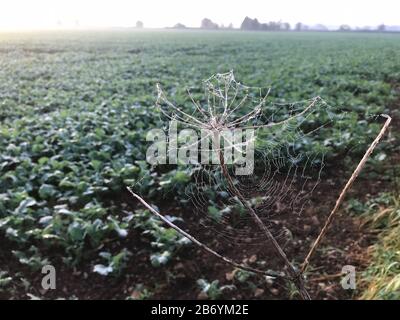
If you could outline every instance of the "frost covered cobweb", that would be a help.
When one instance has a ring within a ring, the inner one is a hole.
[[[340,128],[345,125],[345,119],[349,116],[347,112],[333,108],[318,96],[308,100],[289,103],[269,97],[270,89],[246,86],[236,81],[233,72],[217,74],[204,81],[204,95],[188,93],[191,107],[180,107],[171,102],[162,88],[158,86],[157,107],[163,120],[175,121],[180,129],[188,128],[206,132],[193,143],[182,147],[176,142],[177,148],[191,148],[194,144],[200,152],[198,158],[190,163],[190,172],[192,183],[188,184],[185,193],[195,217],[191,220],[197,230],[199,226],[212,232],[214,236],[236,246],[258,245],[265,242],[265,235],[259,231],[236,194],[229,185],[220,164],[201,163],[200,153],[216,154],[220,151],[229,155],[235,152],[246,154],[248,143],[254,143],[253,170],[248,174],[236,174],[236,168],[244,165],[233,162],[227,166],[235,186],[261,219],[272,231],[276,239],[284,246],[293,239],[293,227],[298,227],[285,222],[296,220],[287,216],[294,215],[299,222],[303,212],[312,205],[311,199],[323,180],[323,172],[327,153],[332,151],[332,146],[345,143],[348,138],[345,131]],[[249,140],[226,141],[221,132],[239,130],[253,130]],[[327,135],[327,132],[333,132],[334,136]],[[219,143],[213,143],[216,136]],[[327,130],[333,127],[337,130]]]
[[[390,125],[391,117],[384,114],[380,115],[385,121],[375,137],[373,125],[367,122],[378,116],[371,116],[367,119],[358,118],[363,114],[333,108],[319,97],[293,103],[278,100],[266,102],[270,89],[244,86],[235,80],[233,72],[217,74],[204,81],[205,94],[203,98],[195,97],[187,90],[193,107],[177,106],[169,100],[163,90],[158,86],[157,110],[161,116],[170,122],[168,137],[158,128],[154,138],[158,141],[146,153],[146,160],[152,164],[167,164],[166,149],[168,145],[168,164],[174,166],[176,174],[173,180],[159,182],[160,190],[165,191],[162,186],[173,181],[177,182],[175,198],[182,204],[189,200],[191,205],[181,208],[195,213],[191,216],[185,215],[185,224],[193,226],[189,232],[174,224],[169,217],[162,214],[128,186],[128,191],[155,216],[204,250],[236,268],[290,281],[297,289],[303,299],[311,299],[306,287],[304,274],[316,249],[325,235],[345,196]],[[347,165],[354,169],[336,198],[334,186],[339,184]],[[262,246],[264,260],[260,260],[257,267],[249,266],[248,262],[254,263],[258,257],[250,249],[249,244]],[[325,181],[325,196],[336,200],[334,207],[320,195],[313,199],[313,195],[321,185]],[[305,256],[299,269],[287,254],[286,244],[291,244],[291,253],[298,259]],[[320,230],[312,244],[308,242],[314,237],[308,233],[313,228],[307,223],[302,222],[308,218],[312,219],[315,229]],[[323,169],[327,167],[327,160],[333,163],[328,169],[339,171],[324,177]],[[363,154],[361,160],[354,165],[352,157],[347,156],[354,150],[355,155]],[[368,140],[371,133],[375,138],[366,150],[363,138]],[[224,253],[218,253],[222,239],[230,245],[223,248]],[[179,192],[183,180],[186,187],[184,200]],[[271,261],[275,257],[282,263],[282,267]],[[268,264],[281,271],[268,270]],[[340,158],[340,166],[334,165]],[[176,133],[181,128],[183,135]],[[368,129],[360,134],[359,129]],[[329,176],[335,177],[333,183]],[[164,178],[168,173],[159,175]],[[181,174],[185,166],[186,173]],[[270,254],[270,247],[275,254]]]

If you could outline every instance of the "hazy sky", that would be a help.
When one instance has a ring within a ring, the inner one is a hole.
[[[274,20],[280,20],[295,23],[301,21],[310,25],[320,23],[333,26],[344,24],[349,24],[353,26],[377,25],[383,23],[390,25],[400,25],[400,0],[256,0],[122,0],[0,0],[0,29],[35,29],[69,27],[73,27],[78,24],[82,27],[88,27],[133,26],[137,20],[142,20],[146,27],[160,27],[171,26],[179,22],[189,26],[199,26],[201,19],[207,17],[220,24],[228,24],[232,22],[237,28],[245,16],[256,17],[262,22]]]

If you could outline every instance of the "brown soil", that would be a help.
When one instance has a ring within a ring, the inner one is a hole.
[[[100,276],[92,272],[93,264],[82,264],[74,269],[66,267],[62,262],[62,255],[55,250],[51,257],[57,271],[57,290],[39,290],[43,275],[38,271],[34,272],[22,266],[11,253],[12,245],[5,239],[0,239],[2,244],[0,258],[2,269],[14,275],[18,272],[30,281],[32,286],[28,291],[21,287],[15,287],[13,292],[0,292],[0,299],[27,299],[27,292],[37,296],[48,298],[111,299],[125,299],[130,296],[138,297],[137,285],[141,284],[152,292],[151,299],[191,299],[204,298],[196,282],[199,278],[203,278],[209,281],[218,280],[220,285],[235,285],[236,289],[224,289],[220,298],[235,299],[286,299],[299,297],[292,295],[288,284],[281,280],[269,280],[253,275],[243,283],[233,277],[233,267],[224,263],[193,245],[180,250],[168,264],[160,268],[153,267],[149,260],[151,250],[150,239],[142,234],[142,230],[132,229],[128,238],[122,242],[108,243],[108,248],[115,252],[125,247],[133,253],[123,277],[116,278]],[[335,220],[320,248],[312,259],[310,270],[307,275],[307,286],[313,299],[350,299],[355,292],[342,289],[340,283],[342,266],[351,264],[359,271],[365,266],[366,260],[365,253],[374,236],[361,228],[359,220],[342,212]],[[290,258],[297,263],[301,262],[319,231],[340,190],[339,186],[327,184],[315,190],[308,208],[301,215],[285,214],[278,217],[275,222],[289,228],[292,234],[292,239],[284,248]],[[197,218],[188,210],[181,215],[186,223],[182,226],[220,253],[255,267],[282,271],[282,264],[267,244],[261,243],[246,245],[246,241],[240,245],[231,241],[220,241],[212,228],[199,228],[195,222]],[[361,195],[368,197],[365,190],[374,193],[380,187],[375,183],[369,186],[367,181],[358,180],[350,197]],[[176,208],[170,205],[168,210],[161,210],[173,215],[179,215]],[[123,196],[135,208],[138,203]]]

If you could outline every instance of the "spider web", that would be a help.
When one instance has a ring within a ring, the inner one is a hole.
[[[347,121],[355,115],[331,106],[319,97],[291,103],[269,98],[270,89],[246,86],[236,81],[233,72],[217,74],[204,81],[204,94],[195,89],[188,90],[189,104],[179,107],[169,101],[162,88],[158,85],[158,97],[156,105],[162,120],[175,121],[180,129],[189,128],[208,132],[194,143],[179,147],[189,149],[196,145],[201,153],[215,154],[236,151],[246,154],[246,148],[250,142],[243,140],[233,144],[218,135],[219,144],[214,144],[211,138],[211,149],[205,148],[203,142],[222,130],[253,130],[254,154],[253,171],[248,175],[237,175],[235,169],[241,165],[234,162],[228,165],[228,169],[237,189],[269,228],[282,247],[285,247],[294,240],[293,231],[297,226],[293,223],[301,221],[302,214],[313,206],[312,197],[324,182],[328,188],[330,181],[324,181],[324,171],[327,166],[326,157],[335,147],[342,146],[350,140],[346,129]],[[196,161],[191,161],[190,173],[192,181],[185,189],[186,200],[194,218],[189,221],[192,232],[199,234],[205,240],[212,234],[212,240],[224,241],[237,248],[265,245],[265,236],[254,223],[241,202],[231,189],[227,180],[218,164],[202,164],[199,157]],[[352,149],[364,142],[360,140],[352,140]]]

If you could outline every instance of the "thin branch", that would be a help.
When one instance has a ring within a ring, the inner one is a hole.
[[[295,284],[301,296],[305,300],[311,300],[311,298],[304,286],[304,280],[301,274],[298,273],[277,241],[269,229],[262,221],[252,207],[251,207],[242,194],[236,187],[224,161],[224,157],[221,151],[219,153],[220,162],[223,174],[227,180],[230,189],[237,197],[242,204],[248,211],[250,215],[258,226],[265,234],[267,238],[271,243],[277,254],[283,261],[286,266],[287,267],[291,277],[291,281]],[[215,136],[214,140],[218,142],[219,137]]]
[[[365,165],[368,159],[379,142],[385,133],[392,119],[389,115],[382,114],[381,116],[387,119],[384,124],[381,130],[366,152],[342,190],[338,198],[334,207],[328,217],[320,233],[312,246],[305,259],[302,265],[300,273],[303,273],[309,265],[309,261],[311,257],[322,240],[332,222],[334,217],[343,201],[347,192]]]
[[[133,192],[131,188],[127,187],[127,189],[130,193],[133,196],[143,204],[148,210],[159,218],[165,223],[172,228],[190,240],[204,250],[220,259],[229,264],[235,267],[243,270],[252,272],[266,276],[277,278],[282,278],[287,279],[287,276],[278,272],[270,271],[264,271],[257,269],[241,264],[237,263],[234,261],[226,257],[221,255],[186,232],[177,226],[164,216],[157,211],[152,207],[142,198],[140,196]]]

